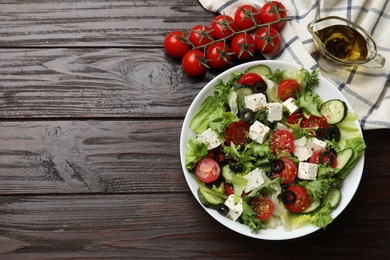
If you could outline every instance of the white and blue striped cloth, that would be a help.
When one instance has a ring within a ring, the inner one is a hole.
[[[333,81],[350,103],[357,114],[361,125],[364,130],[384,128],[390,128],[390,5],[389,0],[321,0],[320,5],[320,16],[323,17],[331,15],[343,17],[358,24],[367,30],[376,41],[379,53],[387,59],[384,68],[377,68],[351,67],[339,74],[333,75],[322,74]],[[319,0],[278,0],[285,5],[288,17],[292,19],[281,31],[284,48],[278,54],[266,58],[294,62],[307,68],[314,69],[318,66],[312,55],[316,50],[311,34],[307,31],[307,24],[315,19]],[[267,1],[263,0],[199,0],[200,4],[207,10],[218,13],[224,13],[232,16],[239,5],[250,4],[260,7]]]

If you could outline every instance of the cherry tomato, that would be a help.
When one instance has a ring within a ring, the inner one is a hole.
[[[168,34],[165,38],[164,43],[164,47],[165,51],[168,55],[172,57],[177,58],[183,57],[185,53],[189,51],[191,47],[190,44],[186,43],[185,44],[185,40],[186,34],[180,31],[173,31]]]
[[[320,164],[324,164],[331,167],[332,168],[336,168],[337,166],[337,158],[335,154],[330,151],[320,149],[322,150],[319,150],[315,151],[309,159],[310,164],[311,163]]]
[[[242,85],[246,85],[252,87],[253,87],[255,83],[260,82],[265,80],[262,77],[256,73],[251,72],[243,75],[239,78],[238,83]]]
[[[314,115],[310,115],[309,118],[303,118],[301,122],[301,127],[304,128],[328,128],[328,124],[326,118],[322,116],[320,117]]]
[[[286,152],[291,153],[294,149],[294,137],[292,133],[286,130],[276,130],[272,135],[270,141],[270,146],[273,151],[275,154],[279,152]]]
[[[203,52],[202,52],[198,50],[190,50],[183,56],[182,61],[182,67],[186,74],[190,76],[199,76],[205,73],[206,69],[206,68],[202,63],[203,56]]]
[[[208,26],[200,25],[195,25],[191,30],[189,34],[189,40],[195,47],[203,45],[210,43],[212,40],[211,34],[211,30]]]
[[[274,205],[272,201],[272,200],[267,197],[263,197],[260,199],[256,197],[250,200],[250,205],[254,206],[253,207],[253,209],[256,213],[256,217],[260,220],[263,221],[269,219],[272,215],[274,211]]]
[[[287,188],[286,192],[283,196],[283,193],[282,196],[295,197],[292,199],[293,198],[288,198],[289,203],[286,203],[286,200],[281,199],[284,203],[286,208],[291,212],[295,212],[295,213],[304,211],[310,204],[311,202],[310,198],[305,188],[301,187],[303,186],[294,185]]]
[[[294,125],[300,125],[301,122],[304,117],[303,113],[298,112],[291,114],[287,119],[287,123]]]
[[[234,122],[230,124],[227,128],[226,133],[226,142],[229,146],[232,143],[236,144],[234,145],[244,146],[247,141],[250,126],[245,122],[243,121],[237,121],[239,122]]]
[[[299,83],[295,80],[291,79],[287,79],[281,81],[278,86],[278,92],[279,98],[283,101],[284,101],[291,97],[296,98],[297,93],[299,93],[301,88]]]
[[[282,160],[284,164],[284,167],[282,171],[278,173],[274,173],[273,176],[276,178],[283,178],[282,184],[287,184],[293,181],[295,178],[297,174],[297,168],[294,162],[291,160],[287,158],[282,158],[279,160]]]
[[[263,5],[263,6],[260,11],[260,18],[262,23],[268,23],[276,21],[279,17],[282,18],[286,18],[287,15],[285,6],[281,3],[277,1],[270,1]],[[283,27],[285,23],[284,21],[270,25],[276,29],[279,29]]]
[[[279,33],[275,28],[271,27],[261,27],[256,31],[255,36],[255,43],[257,50],[263,54],[274,54],[279,51],[279,50],[281,46],[281,38]]]
[[[251,58],[254,54],[256,49],[255,44],[255,42],[253,38],[250,34],[242,33],[235,36],[234,36],[230,44],[233,52],[236,57],[240,60],[246,60]]]
[[[222,69],[227,67],[231,58],[230,54],[229,56],[230,51],[230,47],[226,44],[223,42],[215,42],[207,47],[206,53],[206,57],[207,63],[210,67],[217,69]]]
[[[250,28],[258,24],[260,24],[260,13],[254,6],[248,5],[244,5],[239,7],[238,7],[234,14],[234,19],[237,26],[240,30],[245,30]]]
[[[230,195],[234,194],[234,189],[233,185],[229,183],[225,183],[224,187],[225,189],[225,194],[229,196]]]
[[[220,174],[220,167],[216,161],[212,159],[206,158],[198,162],[196,166],[196,174],[199,179],[200,180],[205,183],[211,183],[215,181],[219,178]]]
[[[225,15],[219,15],[212,20],[211,26],[212,32],[211,31],[212,35],[215,39],[227,38],[227,41],[231,35],[238,30],[236,25],[235,22],[231,16]]]

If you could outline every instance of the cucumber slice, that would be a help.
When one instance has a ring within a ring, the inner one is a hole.
[[[339,203],[341,199],[341,193],[339,189],[335,187],[330,187],[326,195],[324,196],[323,201],[323,205],[329,204],[332,209],[334,209]]]
[[[239,103],[243,102],[244,97],[249,95],[253,94],[253,90],[249,88],[245,88],[247,87],[244,88],[240,88],[236,90],[235,90],[237,94],[237,102]]]
[[[222,175],[226,181],[226,182],[231,183],[232,181],[232,175],[234,174],[230,168],[229,164],[227,164],[222,167]]]
[[[347,106],[345,102],[339,99],[333,99],[325,102],[320,106],[320,113],[326,118],[328,123],[331,124],[335,124],[340,122],[344,120],[344,119],[347,115],[348,110]]]
[[[256,73],[261,76],[265,76],[267,77],[271,75],[272,73],[271,69],[268,66],[260,64],[260,65],[253,66],[249,68],[244,72],[247,73],[251,73],[249,72]]]
[[[213,208],[217,205],[221,203],[224,203],[226,198],[224,198],[224,196],[225,195],[219,194],[205,186],[200,186],[198,189],[197,194],[198,192],[198,197],[200,201],[204,206],[209,208]]]
[[[352,148],[347,148],[341,151],[337,154],[337,164],[336,168],[340,171],[349,161],[353,156],[354,153]]]
[[[319,207],[320,207],[321,203],[321,200],[319,199],[315,199],[311,201],[311,203],[308,208],[306,208],[303,212],[303,213],[307,213],[311,212],[315,210]]]

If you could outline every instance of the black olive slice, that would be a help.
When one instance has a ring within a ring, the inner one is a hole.
[[[275,160],[271,161],[271,171],[274,173],[279,173],[283,171],[284,167],[284,162],[282,160],[278,159],[273,159]]]
[[[260,82],[256,82],[253,86],[253,88],[252,88],[254,93],[265,93],[267,89],[267,85],[265,81],[258,81]]]
[[[225,203],[221,203],[217,205],[216,204],[216,208],[217,212],[223,216],[227,216],[229,212],[229,207],[224,204]]]
[[[245,122],[249,122],[253,119],[254,115],[254,113],[251,109],[247,108],[243,109],[240,113],[240,119]]]
[[[217,150],[214,152],[213,159],[221,166],[225,165],[227,162],[225,155],[222,150]]]
[[[242,165],[238,164],[233,164],[235,163],[229,165],[229,166],[232,171],[236,173],[242,172],[243,168]]]
[[[285,190],[282,194],[282,202],[286,205],[292,204],[295,203],[295,202],[297,198],[296,194],[293,191],[289,190]]]
[[[328,129],[330,137],[329,140],[333,140],[332,139],[337,142],[340,140],[340,132],[337,126],[333,126]]]
[[[320,140],[331,140],[330,137],[330,131],[328,129],[324,128],[319,128],[315,131],[316,137]]]
[[[329,151],[325,151],[321,153],[319,157],[319,160],[321,164],[324,164],[328,166],[332,165],[334,161],[334,155]]]

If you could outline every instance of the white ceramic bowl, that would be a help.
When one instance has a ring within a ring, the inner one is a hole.
[[[189,108],[185,117],[181,133],[180,144],[180,152],[181,162],[185,178],[191,191],[196,199],[200,204],[212,217],[225,226],[232,230],[244,235],[255,238],[269,240],[283,240],[301,237],[317,231],[319,227],[312,225],[307,225],[295,230],[287,231],[281,226],[274,229],[261,230],[257,233],[252,233],[247,226],[236,221],[232,221],[227,218],[222,216],[215,210],[206,208],[201,204],[197,195],[198,185],[196,181],[186,169],[185,164],[186,146],[188,142],[195,134],[189,127],[190,122],[207,96],[213,95],[214,91],[214,87],[219,79],[225,82],[228,80],[231,73],[237,71],[243,71],[252,66],[262,64],[269,66],[272,70],[281,69],[301,68],[301,66],[286,62],[267,60],[258,61],[250,62],[236,66],[222,73],[209,82],[198,94]],[[341,188],[342,197],[338,207],[333,210],[332,217],[335,218],[344,210],[354,196],[360,182],[362,176],[364,163],[364,155],[346,178]],[[352,107],[341,93],[330,81],[319,75],[319,85],[315,90],[321,97],[323,101],[336,98],[345,101],[348,107],[349,111],[353,111]],[[356,120],[356,125],[361,129]]]

